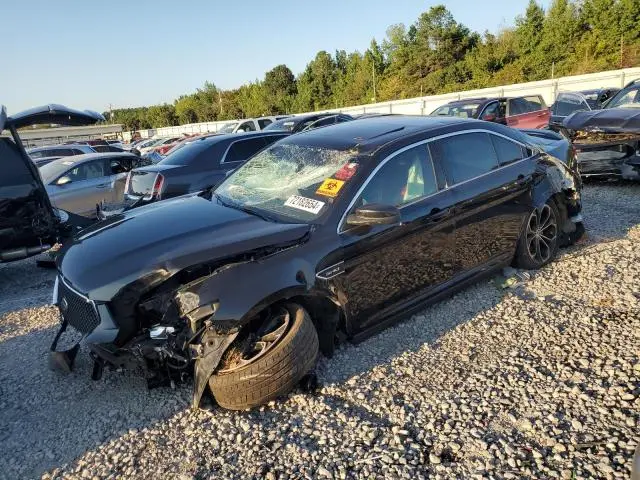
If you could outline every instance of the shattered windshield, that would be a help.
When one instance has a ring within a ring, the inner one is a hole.
[[[269,212],[300,222],[312,222],[328,211],[335,198],[342,194],[343,187],[354,176],[358,165],[354,159],[355,152],[307,146],[285,144],[274,146],[258,154],[228,177],[215,191],[219,199],[230,206],[237,206]]]

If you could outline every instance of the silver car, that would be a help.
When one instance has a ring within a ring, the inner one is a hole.
[[[67,157],[59,159],[40,167],[39,171],[48,194],[54,206],[60,209],[87,217],[96,217],[96,205],[103,201],[110,203],[121,201],[124,195],[124,190],[127,174],[131,169],[141,165],[141,159],[136,155],[129,153],[94,153]]]

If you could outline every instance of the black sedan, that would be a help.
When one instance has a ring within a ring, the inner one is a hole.
[[[292,133],[296,133],[322,127],[329,126],[354,120],[352,116],[346,114],[324,113],[316,113],[314,114],[302,115],[285,118],[272,123],[265,128],[264,131],[279,131]]]
[[[208,385],[219,405],[236,410],[255,406],[288,392],[314,367],[318,351],[331,356],[338,329],[351,339],[360,339],[452,291],[510,264],[527,269],[540,268],[554,259],[559,247],[575,240],[582,233],[580,189],[572,170],[531,143],[526,135],[501,125],[482,121],[398,116],[365,119],[291,136],[260,152],[214,189],[133,210],[90,228],[64,247],[59,260],[55,297],[63,317],[62,331],[68,324],[83,332],[96,361],[97,378],[104,365],[144,367],[155,384],[195,373],[193,404],[197,406]],[[70,369],[76,350],[52,353],[54,361]]]
[[[212,135],[189,140],[185,145],[156,164],[134,169],[129,173],[124,190],[124,203],[101,205],[98,216],[102,219],[127,209],[197,191],[217,185],[232,171],[256,153],[276,141],[286,137],[288,133],[272,132],[249,132],[240,134]]]

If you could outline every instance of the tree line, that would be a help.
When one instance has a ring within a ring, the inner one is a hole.
[[[638,65],[640,58],[640,0],[554,0],[546,11],[534,0],[530,0],[526,11],[515,19],[515,25],[495,33],[476,33],[457,21],[444,5],[433,6],[408,27],[403,24],[390,25],[381,43],[373,39],[365,52],[338,50],[333,54],[321,50],[297,77],[286,65],[279,65],[264,74],[264,78],[231,90],[222,90],[209,81],[194,93],[182,95],[171,104],[113,110],[110,120],[124,125],[126,131],[191,123],[310,111],[524,82]]]

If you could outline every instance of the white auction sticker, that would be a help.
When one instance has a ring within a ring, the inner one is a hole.
[[[325,204],[324,202],[309,198],[296,195],[291,195],[287,200],[284,205],[301,210],[316,214],[320,211]]]

